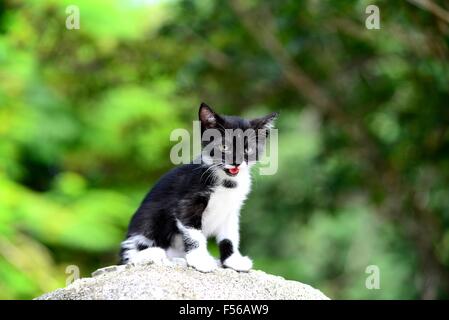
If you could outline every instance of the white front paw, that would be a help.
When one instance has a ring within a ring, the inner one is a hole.
[[[187,254],[186,255],[186,260],[188,265],[193,267],[199,271],[204,272],[210,272],[218,268],[217,263],[215,259],[207,253],[205,253],[198,251],[193,251]]]
[[[242,256],[238,253],[234,253],[223,262],[223,266],[229,268],[231,268],[237,271],[249,271],[252,267],[252,263],[251,259],[246,256]]]

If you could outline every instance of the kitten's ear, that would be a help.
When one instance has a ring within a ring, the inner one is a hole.
[[[254,119],[250,121],[251,126],[256,130],[261,129],[271,129],[274,127],[274,123],[278,116],[278,112],[274,112],[270,114],[263,117]]]
[[[200,106],[199,113],[199,119],[201,123],[202,128],[207,129],[213,128],[217,127],[217,125],[221,120],[220,116],[213,111],[208,105],[203,102]]]

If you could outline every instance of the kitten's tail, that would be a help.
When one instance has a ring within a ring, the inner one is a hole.
[[[134,259],[139,252],[148,248],[153,247],[154,243],[155,242],[142,235],[138,234],[133,234],[135,235],[131,235],[121,243],[120,253],[119,254],[119,264],[121,265],[129,263],[132,263]]]

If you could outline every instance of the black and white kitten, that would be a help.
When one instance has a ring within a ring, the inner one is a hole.
[[[239,253],[239,218],[240,210],[250,190],[251,184],[250,168],[258,159],[277,114],[273,113],[264,117],[250,120],[234,116],[224,116],[216,113],[204,103],[200,105],[199,118],[201,124],[202,146],[203,151],[198,161],[176,167],[163,176],[145,198],[131,220],[126,240],[122,242],[120,256],[122,264],[153,262],[169,263],[167,258],[182,257],[186,259],[187,264],[203,272],[209,272],[218,267],[217,261],[207,251],[207,238],[214,236],[219,246],[221,266],[241,271],[249,271],[252,267],[252,261]],[[220,135],[208,134],[212,131]]]

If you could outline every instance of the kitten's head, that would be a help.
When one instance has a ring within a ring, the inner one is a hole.
[[[202,160],[209,165],[213,165],[222,170],[229,176],[237,176],[240,170],[244,170],[257,162],[263,153],[265,144],[278,113],[274,113],[258,118],[250,120],[235,116],[230,116],[220,115],[215,112],[206,104],[202,103],[199,110],[199,118],[201,125],[202,147]]]

